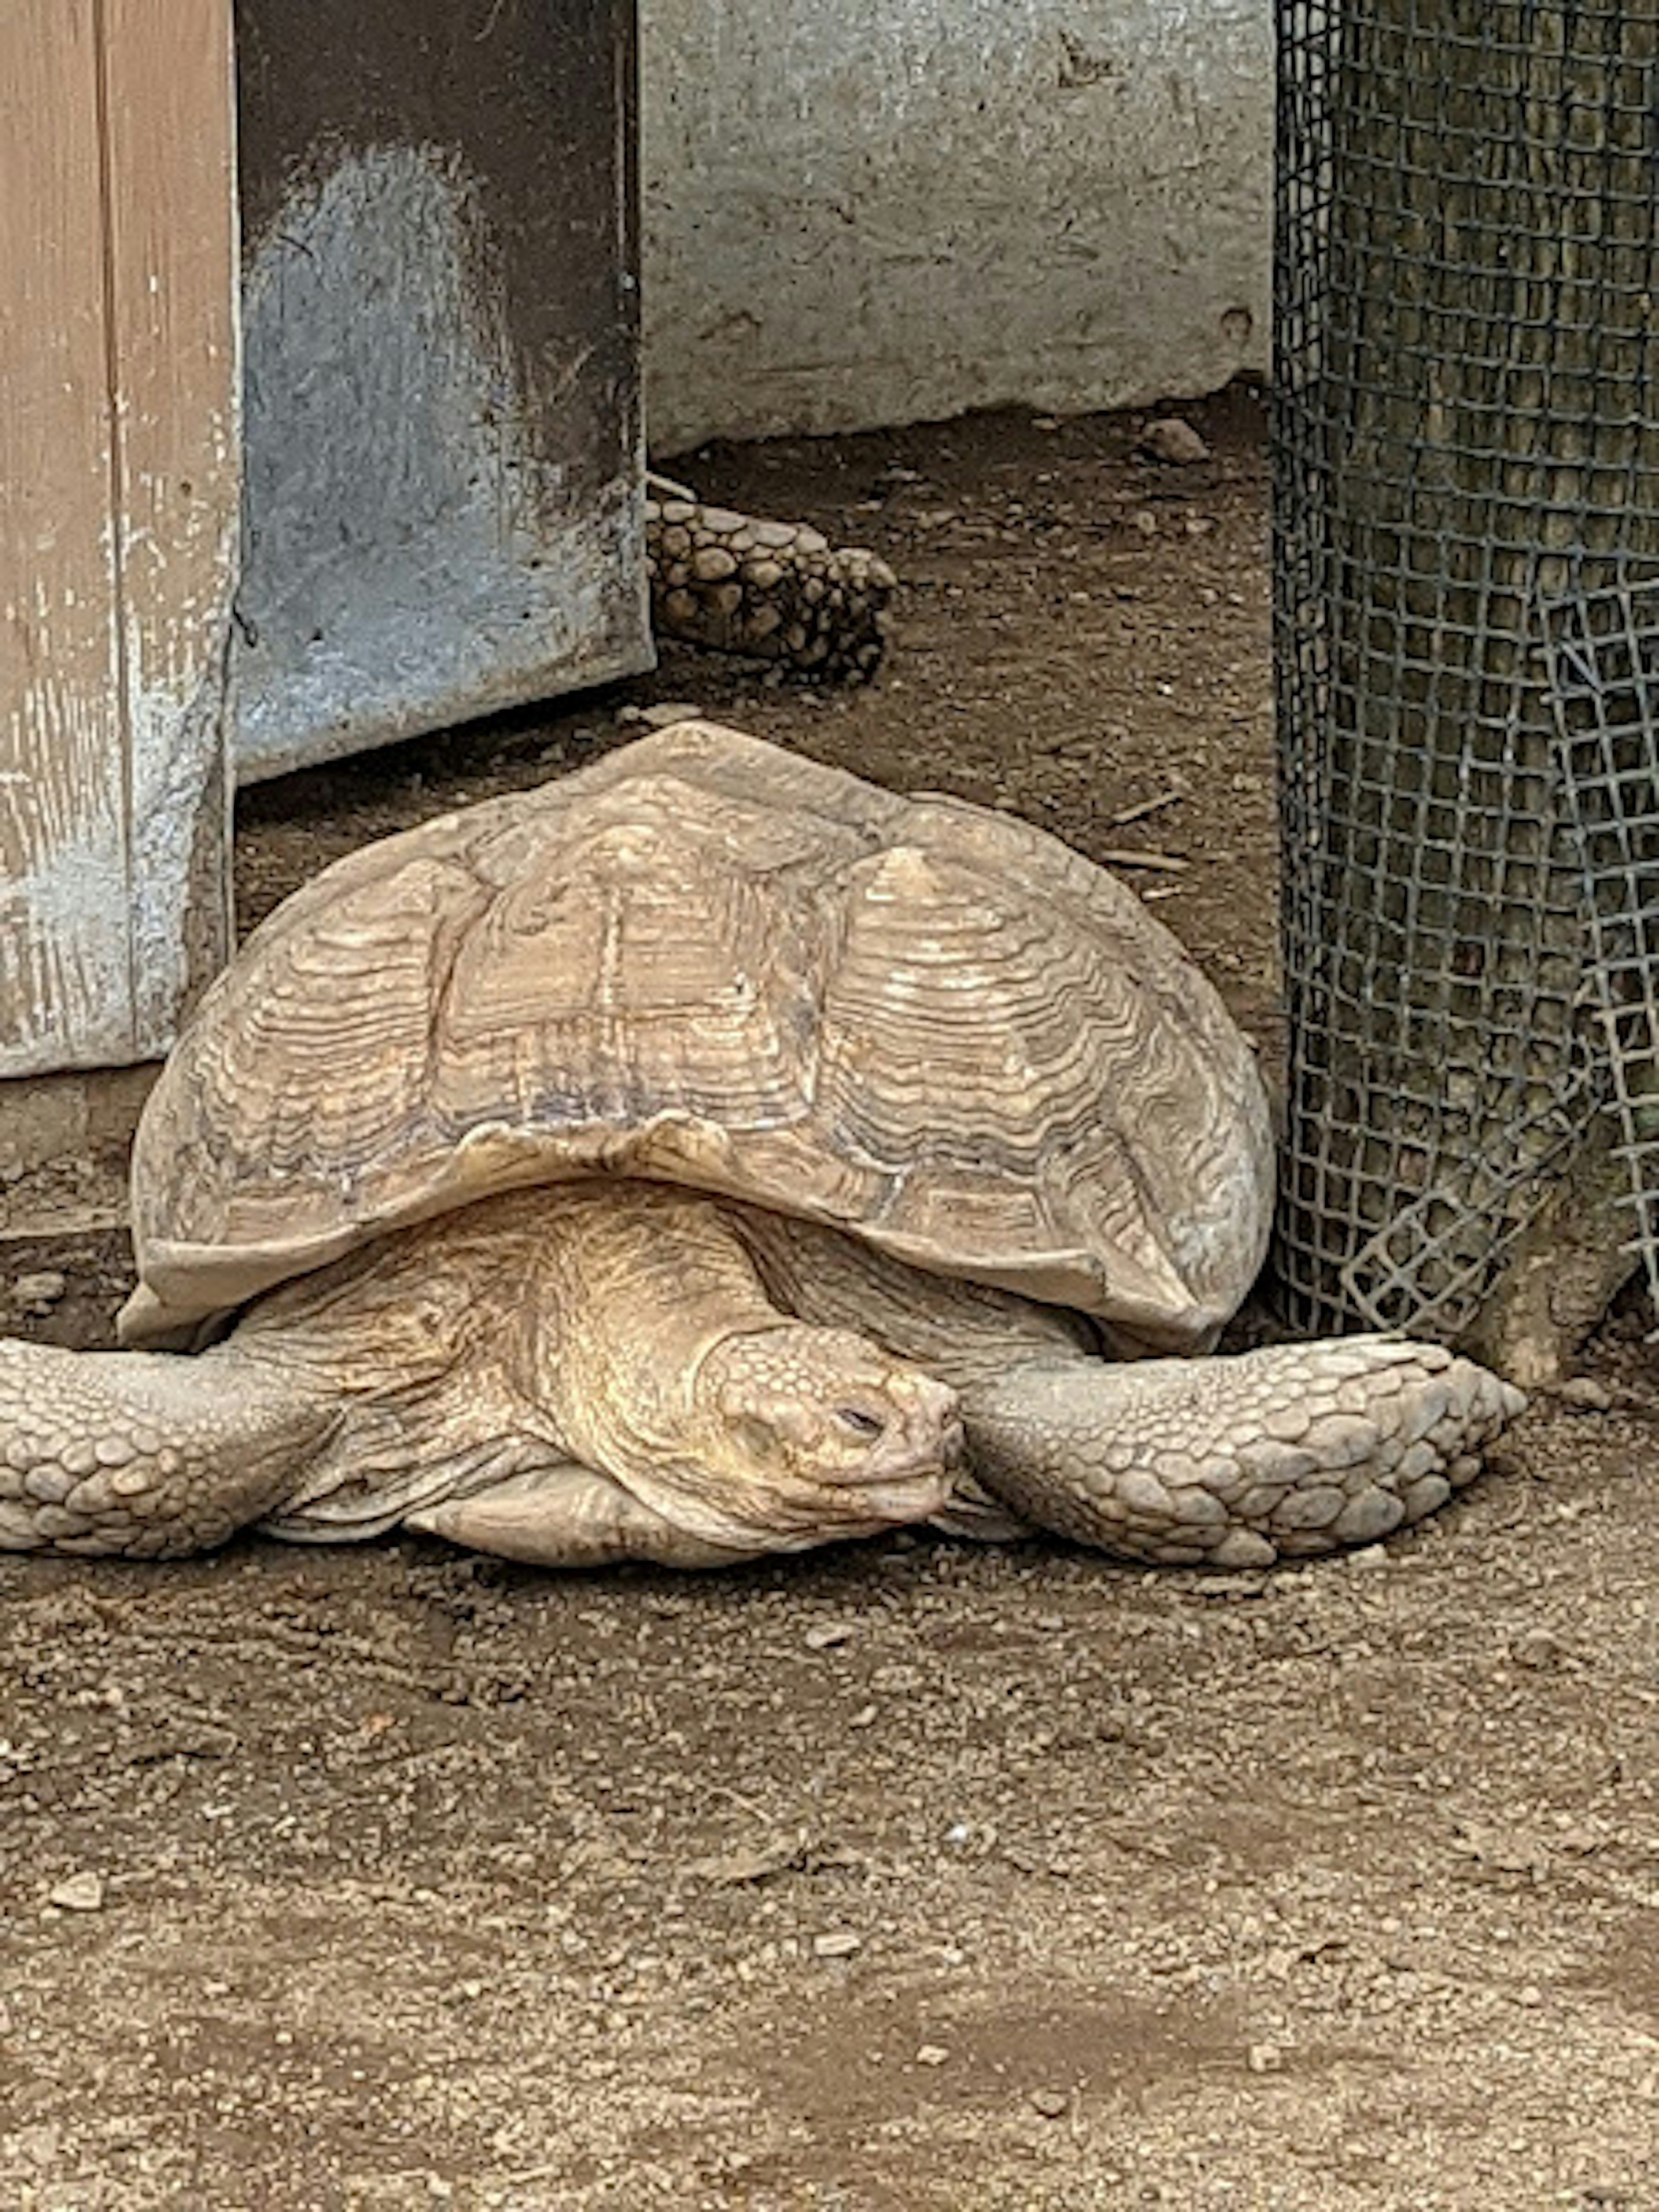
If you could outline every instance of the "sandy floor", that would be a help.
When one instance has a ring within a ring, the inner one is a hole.
[[[906,1538],[705,1581],[641,1571],[555,1579],[404,1540],[313,1553],[253,1540],[185,1566],[0,1560],[0,2203],[25,2212],[310,2212],[442,2205],[534,2212],[1080,2212],[1146,2206],[1527,2212],[1536,2206],[1659,2208],[1659,1512],[1654,1395],[1628,1322],[1596,1350],[1597,1409],[1540,1404],[1470,1496],[1384,1552],[1261,1576],[1147,1575],[1043,1543],[999,1553]],[[628,735],[623,705],[678,698],[880,779],[1011,805],[1091,850],[1152,857],[1132,871],[1270,1052],[1276,1041],[1262,470],[1257,403],[1245,393],[1195,413],[1214,458],[1178,471],[1136,458],[1134,422],[996,418],[876,437],[719,452],[680,464],[709,493],[878,545],[907,580],[894,653],[873,691],[820,697],[766,688],[735,665],[678,654],[649,682],[258,791],[243,808],[239,870],[247,921],[336,853],[461,800],[538,780]],[[90,1337],[118,1295],[118,1255],[46,1316],[0,1322]]]

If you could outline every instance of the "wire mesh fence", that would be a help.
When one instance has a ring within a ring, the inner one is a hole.
[[[1610,1086],[1606,1037],[1627,1040],[1639,1090],[1652,1076],[1653,1048],[1632,1010],[1653,936],[1620,973],[1617,1018],[1598,1019],[1595,956],[1616,940],[1587,929],[1585,859],[1565,787],[1546,611],[1613,587],[1659,551],[1659,0],[1548,7],[1512,0],[1279,0],[1279,182],[1276,230],[1275,628],[1284,839],[1284,942],[1292,1044],[1277,1267],[1290,1316],[1304,1327],[1401,1326],[1451,1337],[1469,1326]]]
[[[1620,1146],[1628,1175],[1632,1254],[1640,1257],[1656,1310],[1659,1310],[1659,576],[1545,606],[1542,611],[1558,732],[1560,791],[1578,860]]]

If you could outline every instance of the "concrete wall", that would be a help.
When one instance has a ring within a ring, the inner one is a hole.
[[[653,451],[667,456],[711,436],[839,429],[927,418],[1007,402],[1066,411],[1198,394],[1267,362],[1273,37],[1269,0],[641,0],[647,418]]]

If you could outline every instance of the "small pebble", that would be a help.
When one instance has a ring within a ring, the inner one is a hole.
[[[824,1959],[838,1959],[852,1955],[862,1948],[862,1937],[851,1930],[831,1930],[814,1937],[813,1950],[816,1956]]]
[[[67,1278],[58,1271],[43,1270],[24,1273],[15,1278],[11,1287],[14,1304],[24,1314],[35,1317],[47,1316],[66,1294],[69,1286]]]
[[[931,2068],[937,2068],[945,2063],[950,2055],[946,2048],[932,2044],[924,2044],[918,2048],[915,2054],[915,2063]]]
[[[814,1650],[830,1649],[846,1644],[853,1638],[855,1632],[852,1625],[843,1622],[816,1623],[805,1630],[803,1639],[807,1648]]]
[[[54,1886],[48,1893],[48,1902],[54,1906],[69,1911],[91,1912],[101,1910],[105,1901],[105,1884],[102,1877],[94,1871],[84,1870],[72,1875]]]
[[[1556,1671],[1562,1668],[1570,1657],[1567,1649],[1558,1638],[1544,1629],[1533,1629],[1523,1633],[1509,1647],[1509,1656],[1515,1664],[1532,1671]]]
[[[1250,2045],[1247,2053],[1247,2063],[1250,2072],[1259,2075],[1278,2071],[1282,2064],[1282,2054],[1278,2046],[1268,2041]]]
[[[647,727],[656,730],[663,729],[681,722],[700,719],[702,709],[695,703],[684,702],[667,702],[651,705],[642,709],[640,719]]]
[[[1030,2093],[1030,2102],[1036,2112],[1046,2118],[1059,2119],[1064,2117],[1069,2109],[1070,2100],[1066,2094],[1057,2089],[1044,2087]]]
[[[1191,465],[1211,459],[1210,449],[1202,436],[1185,420],[1174,416],[1159,419],[1147,425],[1140,441],[1141,450],[1152,458],[1170,465]]]
[[[1613,1407],[1613,1395],[1605,1385],[1594,1377],[1584,1376],[1569,1378],[1559,1386],[1559,1395],[1560,1403],[1576,1411],[1607,1412]]]
[[[1389,1554],[1384,1546],[1379,1543],[1366,1546],[1351,1552],[1347,1558],[1347,1564],[1352,1569],[1366,1571],[1387,1567],[1389,1563]]]

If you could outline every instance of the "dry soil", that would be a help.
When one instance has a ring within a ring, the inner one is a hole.
[[[641,1571],[556,1578],[402,1540],[314,1553],[244,1540],[215,1559],[173,1566],[0,1562],[0,2205],[26,2212],[319,2212],[452,2205],[460,2212],[1082,2212],[1151,2206],[1332,2212],[1659,2207],[1659,1514],[1654,1394],[1632,1312],[1596,1348],[1585,1405],[1537,1405],[1487,1476],[1436,1522],[1376,1551],[1264,1575],[1145,1574],[1044,1541],[1000,1553],[908,1538],[701,1580]],[[893,653],[874,690],[823,696],[766,687],[742,667],[676,653],[653,679],[257,791],[244,805],[238,869],[247,921],[333,854],[439,809],[550,775],[629,734],[622,710],[679,698],[872,776],[1016,807],[1097,854],[1134,852],[1128,878],[1186,939],[1271,1055],[1276,1039],[1263,480],[1258,401],[1243,392],[1194,413],[1212,458],[1176,468],[1139,456],[1140,419],[989,418],[880,436],[714,451],[678,464],[707,493],[877,545],[906,580]],[[119,1267],[90,1273],[0,1323],[85,1338],[107,1323]]]

